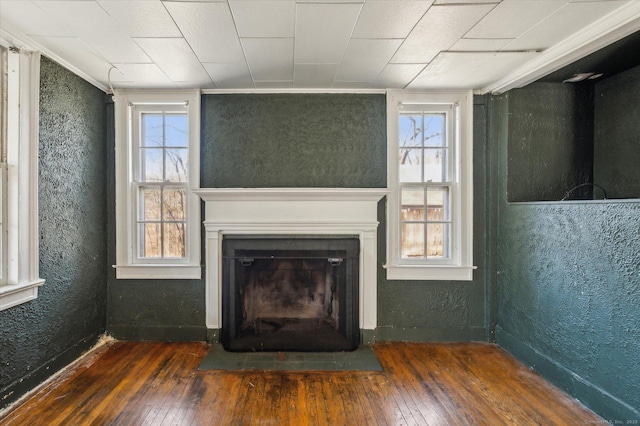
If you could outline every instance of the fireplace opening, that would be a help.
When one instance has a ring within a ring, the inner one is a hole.
[[[223,318],[221,338],[224,349],[231,351],[346,351],[355,350],[360,342],[358,296],[359,239],[355,237],[333,236],[290,236],[284,237],[224,236],[222,246],[222,312]]]

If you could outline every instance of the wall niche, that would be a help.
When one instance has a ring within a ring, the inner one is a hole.
[[[508,93],[508,124],[507,197],[509,202],[553,201],[640,198],[640,137],[640,108],[638,97],[640,90],[640,65],[606,78],[573,83],[537,82],[520,89],[514,89]]]

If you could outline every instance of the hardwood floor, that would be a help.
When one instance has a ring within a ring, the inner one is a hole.
[[[197,371],[197,367],[209,348],[203,343],[114,342],[87,357],[0,419],[1,425],[274,425],[503,425],[568,425],[601,423],[603,420],[560,391],[496,346],[488,344],[377,343],[374,348],[384,372]]]

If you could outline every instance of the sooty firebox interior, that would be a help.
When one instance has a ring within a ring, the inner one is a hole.
[[[224,236],[222,247],[223,260],[222,275],[222,309],[223,319],[221,340],[224,348],[230,351],[339,351],[356,349],[360,342],[358,304],[358,289],[359,241],[358,237],[330,236],[292,236],[282,237],[264,236]]]

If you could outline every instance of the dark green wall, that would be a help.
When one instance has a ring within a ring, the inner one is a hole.
[[[386,187],[386,102],[384,94],[298,94],[236,95],[204,95],[202,101],[201,187]],[[486,107],[484,98],[477,98],[475,108],[475,231],[475,264],[479,266],[473,282],[387,282],[384,268],[384,199],[379,206],[379,229],[378,338],[382,340],[485,340],[489,338],[486,326],[495,315],[486,310],[485,267],[485,207]],[[204,281],[136,281],[114,280],[114,273],[110,271],[109,294],[109,331],[122,338],[193,338],[201,335],[204,322]],[[113,259],[113,232],[110,232],[110,254]],[[109,207],[111,223],[113,227],[113,206]]]
[[[231,94],[202,96],[201,187],[386,187],[386,108],[384,95],[306,94],[256,94],[252,95]]]
[[[39,179],[40,263],[40,276],[47,281],[40,289],[37,299],[0,312],[0,408],[7,405],[77,357],[95,343],[98,336],[104,332],[106,307],[106,276],[105,155],[104,94],[86,82],[43,57],[41,64]]]
[[[507,184],[508,201],[542,201],[562,199],[567,192],[577,185],[592,182],[593,168],[593,88],[591,84],[575,85],[556,83],[535,83],[524,88],[511,91],[509,99],[508,154],[507,173],[509,177]],[[591,198],[591,188],[582,188],[571,194],[579,198]]]
[[[192,341],[206,340],[205,311],[205,290],[204,267],[201,280],[116,280],[114,268],[108,268],[107,331],[115,338],[129,340]],[[115,265],[115,204],[114,107],[111,102],[107,107],[107,138],[108,154],[106,158],[107,172],[108,265]],[[201,259],[204,263],[204,249]],[[202,239],[204,248],[204,236]]]
[[[640,364],[637,359],[640,351],[640,216],[640,202],[597,202],[507,203],[508,180],[513,177],[513,169],[507,178],[506,167],[511,156],[509,137],[520,123],[513,119],[520,116],[516,110],[522,106],[521,92],[516,95],[517,102],[511,103],[515,90],[499,97],[492,97],[490,105],[490,139],[496,156],[492,158],[491,178],[498,181],[496,204],[492,207],[496,212],[497,236],[496,273],[498,289],[498,311],[497,342],[560,387],[609,420],[640,419]],[[541,114],[539,120],[554,120]]]
[[[607,191],[609,198],[640,198],[640,108],[638,104],[640,97],[640,66],[598,82],[595,87],[595,104],[594,108],[595,124],[594,149],[595,153],[594,171],[596,182],[602,185]]]
[[[492,325],[495,321],[495,313],[490,311],[488,301],[493,297],[486,263],[490,259],[485,230],[488,217],[486,206],[489,188],[486,176],[487,142],[486,121],[487,108],[485,97],[474,97],[474,104],[474,236],[473,259],[478,269],[474,271],[474,281],[465,281],[392,281],[386,279],[386,271],[382,268],[386,254],[386,241],[384,208],[379,209],[378,217],[380,224],[378,231],[378,323],[377,336],[378,340],[451,341],[493,340]]]

